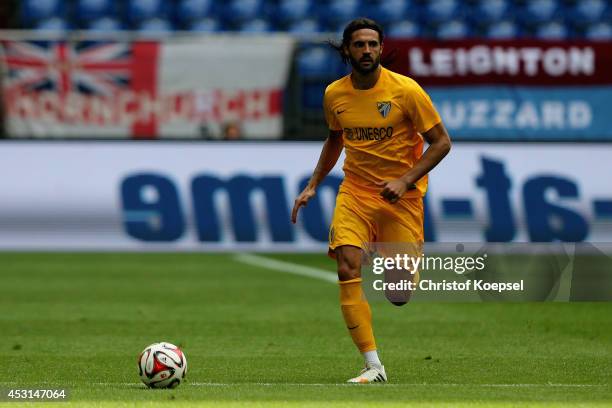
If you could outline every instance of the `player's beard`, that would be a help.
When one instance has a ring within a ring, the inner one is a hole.
[[[378,67],[380,64],[380,56],[376,59],[371,59],[372,63],[370,67],[368,68],[363,68],[360,64],[360,62],[355,59],[351,56],[349,54],[349,59],[352,67],[355,70],[360,74],[362,75],[366,75],[370,73],[375,72]]]

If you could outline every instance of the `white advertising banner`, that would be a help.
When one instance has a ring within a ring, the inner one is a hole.
[[[176,36],[161,40],[67,41],[31,41],[4,38],[0,32],[0,57],[7,132],[13,137],[37,137],[80,138],[87,137],[122,138],[220,138],[224,127],[231,124],[239,128],[245,138],[280,138],[282,132],[283,94],[288,78],[294,40],[287,35],[245,36],[220,35],[216,36]]]
[[[318,194],[300,214],[297,226],[292,225],[289,218],[294,198],[311,174],[321,149],[321,143],[215,143],[161,142],[35,142],[5,141],[0,144],[0,249],[35,250],[254,250],[325,251],[335,194],[342,177],[340,164],[325,181]],[[495,241],[533,242],[570,241],[612,242],[612,185],[607,175],[612,174],[612,144],[473,144],[455,144],[450,154],[430,175],[430,189],[426,198],[426,239],[437,242],[472,242]]]

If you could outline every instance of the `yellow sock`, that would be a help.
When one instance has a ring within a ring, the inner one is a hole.
[[[348,329],[355,344],[362,353],[369,351],[376,350],[376,346],[372,326],[371,309],[363,293],[361,283],[363,279],[360,278],[344,281],[340,281],[340,300],[342,313]]]

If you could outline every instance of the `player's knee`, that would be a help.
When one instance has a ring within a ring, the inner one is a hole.
[[[337,269],[339,281],[346,281],[358,278],[361,276],[360,269],[358,266],[352,265],[348,263],[344,262],[339,264]]]
[[[358,248],[342,246],[336,249],[337,261],[338,268],[337,269],[339,281],[346,281],[362,277],[361,276],[361,250]]]

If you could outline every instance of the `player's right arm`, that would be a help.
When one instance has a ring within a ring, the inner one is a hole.
[[[316,194],[316,188],[333,168],[337,162],[343,148],[342,130],[330,130],[329,134],[324,144],[316,167],[307,185],[304,189],[298,196],[295,201],[291,217],[292,223],[296,224],[298,211],[302,206],[306,206],[308,201]]]

